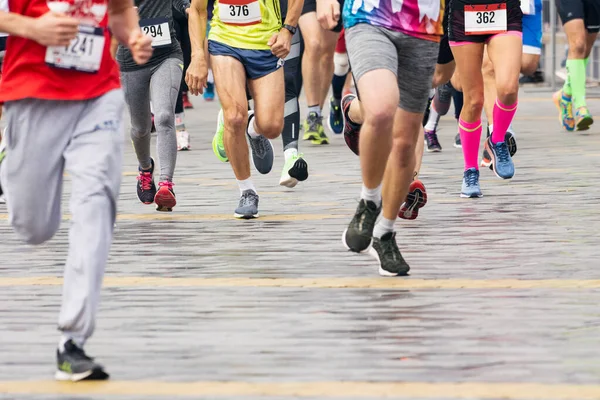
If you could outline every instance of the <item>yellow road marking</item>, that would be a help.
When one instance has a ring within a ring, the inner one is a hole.
[[[192,397],[238,396],[242,397],[257,396],[270,396],[275,398],[296,397],[337,398],[343,397],[362,398],[419,398],[423,399],[436,398],[471,399],[538,399],[542,398],[550,400],[573,399],[583,400],[600,399],[600,385],[541,384],[535,383],[445,383],[411,382],[398,383],[374,382],[243,382],[236,381],[224,382],[170,382],[148,381],[117,381],[72,383],[48,381],[0,381],[0,393],[8,394],[103,395],[127,396],[132,395],[141,396]]]
[[[192,221],[215,220],[235,220],[233,213],[229,214],[184,214],[155,213],[151,214],[118,214],[117,221],[136,221],[140,220],[145,221]],[[328,219],[349,218],[350,214],[274,214],[262,216],[258,219],[249,223],[258,223],[262,221],[311,221]],[[9,215],[0,213],[0,220],[7,220]],[[62,220],[70,220],[70,215],[65,214]]]
[[[221,278],[193,277],[163,277],[131,276],[106,276],[104,280],[104,287],[261,287],[306,288],[393,289],[559,289],[600,289],[600,280],[567,280],[557,279],[535,280],[500,279],[422,279],[402,278],[354,277],[291,278],[249,278],[243,277]],[[17,286],[53,286],[62,285],[62,278],[54,276],[6,277],[0,277],[0,287]]]

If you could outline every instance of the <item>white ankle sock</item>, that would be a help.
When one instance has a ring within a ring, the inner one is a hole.
[[[298,150],[294,148],[290,148],[286,150],[285,149],[284,154],[285,160],[287,160],[295,155],[299,154],[298,153]]]
[[[374,202],[378,207],[381,203],[382,198],[381,191],[381,186],[380,184],[377,188],[371,189],[368,188],[363,184],[361,192],[361,199]]]
[[[384,217],[382,217],[376,224],[373,232],[373,236],[379,238],[380,238],[387,233],[395,231],[394,230],[394,228],[395,220],[391,220]]]
[[[261,136],[258,132],[257,134],[255,123],[255,119],[253,115],[252,115],[248,118],[250,118],[247,131],[251,138],[255,139],[256,138],[260,136]]]
[[[440,118],[440,117],[434,106],[432,104],[426,125],[424,129],[428,131],[435,131],[437,128]]]
[[[256,193],[257,192],[251,178],[248,178],[244,180],[237,180],[238,185],[240,190],[240,194],[247,190],[252,190]]]

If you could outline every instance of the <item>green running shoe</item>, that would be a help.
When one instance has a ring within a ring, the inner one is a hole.
[[[296,153],[290,157],[286,160],[284,165],[279,184],[286,187],[291,188],[295,187],[298,183],[298,182],[306,180],[308,177],[308,167],[307,162],[303,159],[303,155]]]
[[[225,150],[223,141],[224,129],[224,121],[223,110],[221,109],[218,115],[217,129],[212,141],[213,152],[220,161],[225,162],[229,161]]]

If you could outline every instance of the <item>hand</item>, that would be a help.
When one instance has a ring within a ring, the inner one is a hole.
[[[65,46],[69,45],[70,41],[75,38],[78,32],[79,22],[77,19],[62,14],[51,12],[47,13],[35,19],[31,27],[28,38],[35,41],[44,46]]]
[[[285,59],[290,52],[291,46],[292,35],[290,31],[284,28],[282,28],[279,32],[273,35],[268,42],[268,44],[271,48],[271,52],[277,57],[281,59]]]
[[[135,29],[137,30],[132,31],[128,42],[128,46],[132,54],[133,58],[136,63],[140,65],[144,64],[151,58],[153,51],[151,37],[144,35],[140,29]]]
[[[185,81],[188,86],[189,92],[194,95],[203,94],[204,88],[208,87],[207,86],[208,68],[204,54],[202,54],[192,57],[191,63],[187,69]]]
[[[334,28],[338,25],[340,18],[341,14],[340,7],[340,3],[336,0],[317,0],[317,18],[323,29],[330,30]]]

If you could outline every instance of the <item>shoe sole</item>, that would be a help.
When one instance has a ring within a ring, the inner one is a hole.
[[[385,277],[387,277],[408,276],[408,272],[410,271],[410,267],[407,271],[399,272],[391,272],[386,270],[382,268],[381,263],[381,261],[378,254],[376,250],[371,246],[369,249],[368,254],[377,260],[377,261],[379,265],[378,272],[380,276]]]
[[[429,153],[440,152],[443,150],[441,149],[431,149],[426,146],[424,147],[426,147],[426,151]]]
[[[317,139],[311,140],[311,143],[315,145],[328,145],[329,143],[329,139],[324,139],[321,138]]]
[[[424,207],[427,203],[427,194],[421,188],[417,188],[414,192],[409,193],[408,198],[412,198],[412,201],[410,201],[410,205],[406,207],[403,205],[407,203],[405,203],[402,205],[399,217],[406,220],[413,220],[417,218],[419,213],[419,209]]]
[[[273,161],[271,164],[267,170],[266,168],[264,172],[260,170],[257,164],[257,162],[255,158],[254,152],[252,150],[252,160],[255,168],[260,174],[265,175],[271,172],[273,166]],[[274,162],[274,147],[271,141],[272,140],[267,139],[272,151],[273,155],[273,160]],[[259,162],[261,161],[259,158]]]
[[[248,220],[251,219],[255,219],[259,217],[259,215],[258,213],[254,214],[242,214],[234,213],[234,217],[237,219],[244,219]]]
[[[310,141],[318,139],[319,137],[318,133],[315,132],[314,134],[312,133],[308,133],[308,132],[303,136],[303,140],[306,141]]]
[[[461,193],[460,196],[462,198],[482,198],[483,196],[483,194],[468,195],[463,193]]]
[[[347,244],[346,240],[346,236],[348,229],[345,229],[342,236],[342,242],[345,248],[350,251],[357,253],[366,253],[372,246],[373,240],[372,237],[369,243],[368,246],[361,250],[356,251],[358,250],[353,249]]]
[[[577,131],[583,131],[588,130],[593,123],[593,118],[591,117],[585,117],[577,123],[576,127]]]
[[[169,193],[161,193],[164,192],[160,190],[156,193],[154,201],[157,206],[157,211],[162,212],[171,212],[173,208],[177,204],[175,196],[168,190],[165,191]]]
[[[294,188],[299,182],[304,181],[308,178],[308,166],[305,160],[300,157],[288,171],[288,178],[280,180],[280,185],[290,188]]]
[[[55,376],[55,380],[60,381],[67,381],[74,382],[96,380],[105,380],[109,379],[109,374],[108,374],[100,368],[82,373],[76,374],[72,374],[59,370],[56,371]]]

